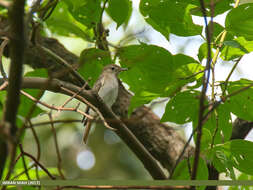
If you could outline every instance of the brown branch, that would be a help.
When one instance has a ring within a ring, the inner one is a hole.
[[[202,89],[200,97],[199,108],[199,112],[197,130],[196,145],[195,149],[193,166],[192,168],[191,179],[194,180],[196,179],[198,166],[199,159],[200,153],[200,149],[202,133],[203,120],[205,108],[204,102],[206,97],[206,93],[209,81],[211,65],[211,38],[209,28],[207,22],[206,16],[206,11],[205,7],[204,2],[203,0],[200,0],[200,4],[202,13],[205,20],[206,29],[207,49],[207,53],[208,53],[206,65],[205,69],[207,72],[207,76],[203,75],[202,85]],[[191,188],[194,189],[194,187]]]
[[[11,62],[9,76],[9,83],[7,91],[7,96],[3,117],[3,121],[6,126],[7,122],[11,127],[10,133],[14,138],[17,130],[16,123],[16,117],[18,109],[20,99],[19,92],[21,87],[22,77],[22,69],[24,60],[25,44],[25,40],[24,17],[24,12],[25,0],[14,0],[11,8],[9,11],[10,33],[10,54]],[[10,160],[9,171],[11,172],[13,169],[13,163],[15,159],[16,151],[16,145],[14,142],[13,146]],[[2,177],[3,167],[4,169],[6,159],[8,154],[3,154],[0,165],[1,165],[0,170],[0,178]],[[6,150],[7,145],[5,141],[0,140],[0,147]]]

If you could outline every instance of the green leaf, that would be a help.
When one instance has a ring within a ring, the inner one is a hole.
[[[109,4],[107,9],[106,10],[109,15],[117,24],[117,28],[125,22],[126,23],[129,17],[129,13],[131,16],[132,6],[132,1],[126,0],[109,0]]]
[[[249,121],[253,121],[253,96],[252,98],[253,91],[253,87],[251,87],[239,93],[233,96],[232,96],[225,101],[225,105],[226,105],[229,111],[230,111],[237,116],[242,119],[248,120]],[[228,93],[230,94],[250,85],[253,83],[253,81],[248,80],[244,79],[240,79],[242,80],[231,82],[229,82],[227,88]]]
[[[99,23],[102,10],[101,5],[101,0],[62,0],[67,4],[68,8],[68,9],[74,18],[79,22],[83,24],[89,28],[91,28],[96,25],[95,24]]]
[[[191,178],[189,172],[189,170],[187,160],[184,160],[179,163],[174,172],[172,179],[177,180],[190,180]],[[201,157],[199,160],[197,174],[196,179],[199,180],[207,180],[208,178],[208,169],[205,162]],[[193,164],[193,158],[190,158],[189,160],[191,167]],[[197,189],[205,190],[205,186],[202,186]]]
[[[244,140],[236,139],[238,140],[233,140],[228,142],[223,145],[224,149],[229,156],[233,163],[233,166],[242,172],[246,173],[247,174],[253,175],[253,168],[248,166],[252,166],[253,164],[253,142]]]
[[[208,54],[207,44],[205,41],[199,48],[198,53],[198,57],[199,61],[201,61],[205,58],[207,58]],[[211,56],[212,58],[214,54],[212,50],[212,45],[211,47]]]
[[[207,150],[210,152],[207,155],[214,165],[219,172],[226,172],[233,179],[235,179],[235,175],[234,172],[233,167],[244,173],[252,175],[253,173],[253,168],[248,166],[250,166],[253,164],[253,142],[248,141],[239,139],[235,140],[234,140],[226,142],[225,144],[216,146],[211,149]]]
[[[238,36],[242,36],[245,37],[246,40],[253,40],[253,3],[248,3],[238,6],[238,7],[231,10],[228,14],[226,18],[225,25],[227,31],[231,31],[232,32]]]
[[[110,53],[107,51],[102,50],[94,48],[90,48],[82,51],[82,52],[79,59],[79,67],[78,72],[86,79],[91,79],[89,83],[90,83],[91,87],[93,85],[99,76],[104,66],[108,64],[112,64],[113,63],[111,59]]]
[[[253,51],[253,41],[248,41],[244,39],[246,38],[240,37],[239,37],[234,40],[224,42],[225,47],[222,49],[221,54],[221,58],[224,60],[231,60],[239,57],[243,55]]]
[[[131,91],[134,92],[135,96],[131,102],[129,113],[133,109],[144,103],[147,103],[154,99],[158,97],[165,97],[170,96],[179,90],[181,87],[190,82],[192,82],[199,78],[201,74],[197,75],[194,77],[186,78],[199,71],[203,69],[203,68],[197,61],[190,57],[180,54],[172,56],[166,49],[157,46],[151,45],[147,45],[143,43],[139,45],[132,45],[121,48],[118,50],[117,55],[119,57],[121,65],[124,67],[128,67],[130,69],[128,71],[120,75],[123,81],[129,85]]]
[[[242,51],[245,53],[249,53],[247,49],[242,46],[239,42],[232,40],[230,41],[226,41],[225,40],[224,45],[229,46],[240,49]]]
[[[229,176],[233,179],[235,179],[235,175],[233,167],[233,163],[230,158],[226,151],[225,151],[223,146],[222,145],[218,145],[213,147],[208,150],[207,158],[211,161],[214,166],[218,171],[220,173],[225,172],[227,176]]]
[[[75,19],[68,10],[67,7],[67,5],[61,1],[57,4],[57,5],[51,16],[46,21],[47,26],[50,30],[52,32],[60,35],[67,36],[73,36],[73,34],[76,36],[88,41],[92,42],[93,41],[92,39],[93,35],[91,31],[87,29],[88,28],[76,20]]]
[[[161,93],[165,92],[165,88],[168,86],[168,82],[174,78],[170,74],[173,69],[173,58],[171,54],[166,49],[151,45],[142,44],[140,45],[133,45],[124,47],[119,49],[117,53],[120,59],[120,62],[123,67],[127,67],[130,69],[126,73],[122,73],[122,77],[123,81],[127,83],[130,87],[130,90],[136,93],[142,91],[148,91],[154,93]]]
[[[172,92],[170,89],[181,86],[174,84],[178,81],[185,83],[185,81],[179,78],[191,75],[193,72],[197,71],[202,68],[198,62],[191,57],[180,54],[172,56],[170,52],[163,48],[157,46],[151,45],[147,45],[142,43],[141,45],[132,45],[121,48],[118,50],[117,54],[120,60],[121,66],[130,68],[128,72],[124,73],[121,75],[124,82],[125,82],[130,86],[130,90],[136,93],[142,91],[146,91],[158,94],[169,94],[165,92]]]
[[[158,31],[162,34],[169,40],[169,34],[172,33],[181,36],[188,36],[199,35],[202,31],[202,27],[193,23],[192,18],[190,11],[194,6],[190,4],[183,1],[169,0],[162,0],[164,1],[156,0],[141,0],[139,9],[141,13],[144,17],[147,23],[149,23],[154,29]]]
[[[164,122],[168,121],[180,124],[183,124],[197,119],[198,115],[199,105],[199,99],[200,93],[197,91],[190,90],[192,91],[186,91],[178,93],[168,102],[166,106],[164,115],[162,117],[161,121]]]

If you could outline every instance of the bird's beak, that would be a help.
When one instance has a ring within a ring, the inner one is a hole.
[[[127,68],[122,68],[121,67],[120,72],[123,71],[127,71],[129,69]]]

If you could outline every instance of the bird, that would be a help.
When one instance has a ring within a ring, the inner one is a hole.
[[[114,104],[118,96],[119,81],[118,76],[120,72],[128,70],[127,68],[122,68],[119,66],[115,64],[109,64],[104,67],[99,77],[95,83],[92,89],[92,91],[98,94],[98,95],[109,108]],[[86,125],[84,132],[83,139],[83,141],[86,145],[91,126],[91,122],[87,117],[85,121],[84,120],[84,125]],[[95,116],[96,114],[91,109],[87,112],[91,115]]]

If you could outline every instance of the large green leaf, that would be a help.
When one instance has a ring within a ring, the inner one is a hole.
[[[131,101],[130,110],[138,106],[149,102],[157,97],[165,97],[170,96],[177,91],[183,86],[188,83],[196,80],[201,74],[194,77],[186,78],[196,72],[197,72],[203,68],[197,61],[190,57],[182,54],[173,55],[165,49],[157,46],[151,45],[147,45],[143,43],[139,45],[132,45],[121,48],[118,50],[117,54],[120,59],[120,62],[123,67],[127,67],[130,69],[126,72],[121,74],[121,78],[130,86],[130,90],[135,94]]]
[[[225,47],[222,49],[221,54],[221,58],[224,60],[231,60],[239,57],[245,54],[249,53],[253,51],[253,41],[248,41],[244,39],[246,38],[240,37],[237,38],[233,40],[227,41],[224,42]]]
[[[149,23],[154,29],[158,31],[162,34],[169,40],[169,34],[172,33],[181,36],[188,36],[199,35],[202,31],[202,27],[193,23],[192,18],[190,11],[195,6],[186,2],[182,1],[170,0],[162,0],[164,1],[156,0],[141,0],[140,5],[140,12],[144,17],[147,23]]]
[[[70,36],[74,34],[74,35],[83,39],[87,41],[92,41],[92,33],[91,31],[87,29],[88,28],[76,20],[75,19],[70,13],[67,8],[68,8],[66,4],[61,1],[57,5],[51,16],[46,21],[47,27],[53,32],[60,35],[66,36]]]
[[[197,120],[199,107],[199,97],[200,93],[197,91],[190,90],[192,91],[186,91],[178,93],[177,95],[172,98],[171,99],[167,104],[165,110],[165,112],[161,120],[162,122],[171,121],[169,122],[174,122],[179,124],[183,124],[194,120]]]
[[[110,54],[108,51],[106,51],[94,48],[90,48],[82,51],[82,52],[79,59],[79,67],[78,71],[86,80],[90,79],[90,85],[92,86],[99,76],[104,66],[108,64],[112,64],[112,62]]]
[[[130,14],[131,16],[132,6],[132,1],[128,0],[109,0],[108,2],[109,4],[107,9],[106,10],[109,15],[117,24],[117,28],[125,22],[127,22]]]
[[[253,142],[244,140],[237,139],[239,140],[233,140],[228,142],[223,145],[223,147],[225,151],[229,156],[233,163],[233,166],[242,172],[246,173],[247,174],[253,175],[253,167],[248,167],[253,165]]]
[[[174,78],[170,75],[174,69],[173,60],[173,56],[166,50],[157,46],[142,44],[140,45],[133,45],[124,47],[118,50],[118,55],[121,63],[123,67],[127,67],[130,69],[126,73],[122,73],[122,77],[123,81],[129,85],[131,90],[135,93],[142,91],[149,91],[155,93],[163,93],[168,85],[168,82]]]
[[[253,95],[252,97],[253,91],[253,87],[251,87],[233,96],[232,96],[226,100],[225,104],[228,109],[234,114],[240,118],[243,119],[250,121],[253,121]],[[253,81],[248,80],[244,79],[240,79],[242,80],[231,82],[229,82],[227,88],[229,94],[230,94],[239,90],[253,83]]]
[[[239,139],[235,140],[229,141],[222,145],[218,145],[208,150],[209,154],[207,154],[208,158],[209,159],[210,159],[216,168],[219,172],[225,172],[230,175],[231,179],[235,179],[235,175],[233,169],[233,167],[244,173],[252,175],[253,173],[253,168],[248,166],[253,166],[253,142],[248,141]]]
[[[89,28],[92,28],[97,23],[99,23],[102,10],[101,5],[102,0],[63,0],[67,5],[70,12],[75,19]]]
[[[246,40],[253,40],[253,3],[248,3],[239,6],[236,8],[231,10],[228,14],[226,18],[225,26],[227,31],[230,31],[234,33],[238,36],[242,36],[245,37]]]

